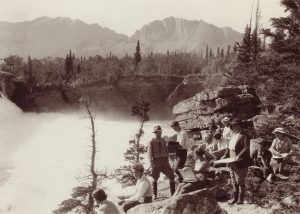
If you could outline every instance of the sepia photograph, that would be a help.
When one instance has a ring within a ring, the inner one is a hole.
[[[300,0],[0,0],[0,214],[250,214],[300,214]]]

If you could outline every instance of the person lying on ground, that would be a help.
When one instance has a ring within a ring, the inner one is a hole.
[[[137,164],[133,166],[133,168],[135,176],[138,180],[137,179],[135,194],[130,197],[120,197],[118,198],[122,200],[117,204],[121,205],[125,213],[130,209],[142,203],[151,203],[152,201],[152,188],[151,184],[149,180],[144,174],[144,168],[142,164]]]
[[[290,139],[287,135],[283,128],[276,128],[272,133],[274,134],[276,138],[274,139],[270,148],[270,152],[271,151],[273,156],[272,157],[271,162],[270,164],[273,170],[274,174],[281,174],[284,166],[289,160],[293,152],[292,147],[292,143]]]
[[[270,145],[270,142],[264,139],[261,139],[259,142],[259,148],[253,151],[255,152],[251,153],[251,159],[252,159],[255,166],[260,167],[257,169],[260,169],[262,173],[262,180],[266,179],[270,182],[272,182],[272,168],[270,164],[272,156],[272,153],[268,150]]]
[[[197,148],[194,152],[194,157],[195,161],[194,172],[198,179],[198,181],[194,182],[187,182],[183,181],[183,183],[179,184],[177,187],[175,194],[174,193],[175,196],[191,192],[198,190],[204,187],[206,183],[206,174],[210,172],[209,171],[210,166],[209,162],[205,157],[205,152],[203,149],[199,148]]]
[[[98,214],[119,214],[119,211],[116,205],[111,201],[107,200],[107,195],[104,191],[103,189],[96,189],[92,194],[92,196],[96,202],[97,205],[96,206],[95,212]]]

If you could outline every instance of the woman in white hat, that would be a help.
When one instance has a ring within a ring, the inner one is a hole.
[[[230,124],[230,121],[228,117],[224,117],[221,121],[224,126],[223,133],[222,131],[222,136],[223,144],[227,145],[228,147],[228,144],[234,133]]]
[[[273,156],[272,157],[270,165],[272,166],[275,175],[276,174],[281,173],[283,167],[285,162],[286,162],[286,157],[290,156],[292,153],[292,143],[290,139],[287,135],[283,128],[275,128],[273,132],[272,132],[275,136],[276,138],[274,139],[270,148],[270,152],[271,151]],[[286,154],[285,156],[283,155]]]

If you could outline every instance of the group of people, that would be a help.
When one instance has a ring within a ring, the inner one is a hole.
[[[144,168],[142,164],[137,164],[133,167],[135,175],[137,179],[135,195],[128,197],[120,197],[119,205],[122,205],[123,210],[126,212],[133,207],[142,203],[152,203],[152,197],[157,200],[158,194],[158,180],[162,172],[168,178],[170,187],[170,194],[173,195],[183,194],[200,189],[204,187],[212,169],[216,167],[215,161],[228,158],[233,161],[226,165],[230,168],[230,178],[233,189],[233,199],[228,203],[233,204],[244,204],[245,184],[249,167],[255,163],[261,171],[264,179],[271,181],[273,176],[280,175],[288,157],[292,156],[292,144],[283,128],[276,128],[273,132],[275,137],[270,148],[268,140],[261,140],[259,143],[259,148],[250,152],[250,139],[244,130],[244,121],[237,119],[230,120],[227,116],[221,120],[224,128],[215,130],[205,137],[200,142],[195,136],[193,145],[190,140],[186,131],[181,128],[178,122],[174,122],[170,125],[176,132],[176,140],[174,146],[170,145],[171,140],[162,137],[162,130],[161,126],[155,126],[153,131],[154,137],[149,141],[147,150],[149,162],[151,166],[151,183],[144,173]],[[102,213],[119,213],[113,203],[106,200],[106,195],[101,189],[94,192],[93,196],[97,202],[101,204]],[[182,177],[180,171],[185,166],[188,155],[192,155],[194,160],[193,172],[197,178],[197,182],[186,182]],[[172,167],[170,163],[171,158],[174,163]],[[109,212],[102,210],[107,210],[111,207]]]

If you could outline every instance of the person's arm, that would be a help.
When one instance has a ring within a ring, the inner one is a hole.
[[[273,155],[280,156],[280,154],[276,149],[277,140],[275,139],[277,139],[276,137],[273,141],[271,146],[269,150],[270,150]]]
[[[196,170],[193,171],[196,173],[205,172],[209,171],[206,169],[209,169],[210,165],[209,162],[205,161],[204,161],[200,163],[200,167]]]
[[[108,208],[106,204],[102,204],[102,206],[101,204],[97,210],[97,214],[103,214],[107,213],[107,208]]]
[[[152,139],[148,144],[147,152],[150,165],[151,165],[152,168],[153,165],[153,160],[152,151],[153,153],[152,148]]]
[[[127,201],[138,201],[143,198],[149,186],[149,183],[145,181],[141,181],[141,182],[137,187],[136,193],[131,197],[124,200]]]

